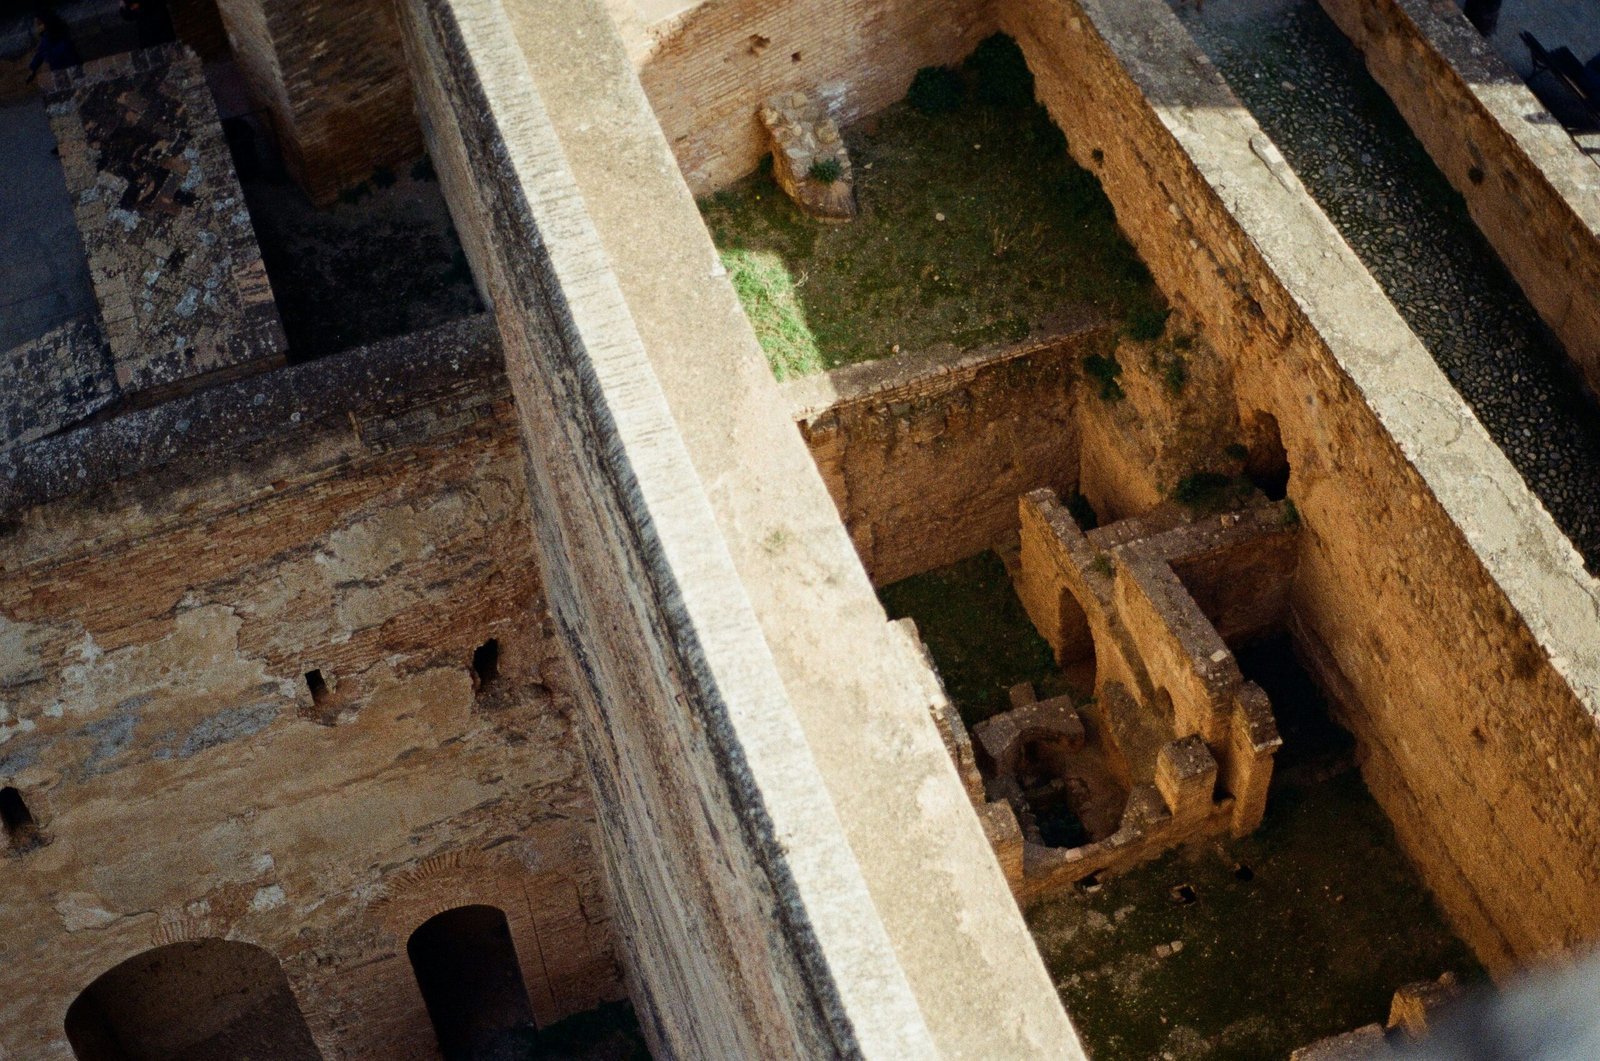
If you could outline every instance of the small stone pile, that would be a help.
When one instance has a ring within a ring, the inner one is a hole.
[[[784,92],[769,98],[760,106],[758,114],[771,139],[775,178],[779,186],[809,215],[824,221],[843,222],[851,220],[856,213],[851,163],[838,128],[821,105],[804,92]]]

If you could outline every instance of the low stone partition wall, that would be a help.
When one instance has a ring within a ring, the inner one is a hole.
[[[1454,4],[1414,0],[1321,0],[1324,10],[1363,53],[1368,69],[1386,91],[1450,183],[1464,196],[1472,217],[1541,316],[1560,340],[1592,392],[1600,391],[1600,169],[1552,119],[1518,75],[1499,57]]]
[[[1088,322],[1075,329],[1007,349],[903,355],[785,382],[782,389],[872,582],[881,586],[974,555],[1013,536],[1017,526],[1016,498],[1040,486],[1069,492],[1078,482],[1079,463],[1077,404],[1083,357],[1108,351],[1116,343],[1115,325]]]
[[[994,29],[993,0],[792,0],[778,5],[765,0],[703,0],[665,22],[639,29],[636,46],[642,84],[694,195],[705,195],[753,171],[767,152],[766,138],[756,114],[762,101],[779,92],[805,91],[818,97],[831,117],[842,127],[903,98],[919,67],[957,63]]]
[[[1155,0],[1003,0],[1000,23],[1021,43],[1044,100],[1079,162],[1098,174],[1125,229],[1163,289],[1233,364],[1242,416],[1275,416],[1291,469],[1288,490],[1302,522],[1291,618],[1364,751],[1363,775],[1455,926],[1495,972],[1596,939],[1600,915],[1600,794],[1586,781],[1600,772],[1600,641],[1594,637],[1600,594],[1577,556],[1266,137],[1165,5]]]
[[[599,0],[504,6],[496,0],[407,0],[401,19],[433,159],[476,273],[492,295],[526,443],[535,545],[557,631],[576,661],[578,708],[625,975],[644,1028],[658,1056],[1081,1057],[1079,1046],[932,719],[942,694],[914,644],[886,619],[781,397],[607,11]]]

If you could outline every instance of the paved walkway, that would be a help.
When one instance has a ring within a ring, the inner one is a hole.
[[[1200,15],[1188,10],[1180,16],[1419,337],[1595,573],[1600,573],[1600,412],[1580,391],[1567,360],[1469,218],[1462,199],[1444,180],[1351,46],[1313,0],[1210,0]]]
[[[0,352],[37,338],[58,325],[80,317],[94,317],[95,305],[88,270],[59,160],[50,153],[55,144],[42,102],[38,98],[0,109],[0,220],[0,321]]]

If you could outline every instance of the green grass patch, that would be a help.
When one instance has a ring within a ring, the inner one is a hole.
[[[735,251],[724,251],[721,257],[731,281],[755,328],[758,340],[766,353],[776,378],[782,380],[819,371],[824,365],[815,338],[807,325],[795,288],[794,280],[779,258],[770,251]]]
[[[1452,935],[1396,844],[1390,825],[1353,770],[1312,786],[1276,791],[1264,825],[1249,838],[1176,852],[1146,867],[1107,881],[1095,895],[1072,893],[1030,908],[1027,918],[1068,1011],[1095,1061],[1139,1061],[1166,1056],[1188,1061],[1283,1057],[1314,1040],[1386,1018],[1394,989],[1451,970],[1470,983],[1484,975],[1464,945]],[[1189,886],[1194,902],[1174,902],[1174,888]],[[1181,941],[1179,952],[1159,958],[1156,947]]]
[[[1013,684],[1030,680],[1042,698],[1067,691],[1048,644],[1040,637],[1017,599],[1001,559],[991,551],[883,588],[879,594],[891,619],[912,617],[964,722],[969,728],[1008,706],[1007,692]]]
[[[761,263],[762,283],[749,276],[739,292],[776,372],[786,376],[884,357],[948,344],[962,350],[1022,340],[1049,330],[1054,322],[1097,316],[1116,321],[1165,321],[1165,307],[1144,266],[1123,237],[1096,179],[1071,162],[1060,133],[1032,100],[1015,101],[1015,85],[995,101],[930,115],[902,103],[845,130],[860,213],[850,224],[830,225],[805,218],[770,178],[770,167],[701,201],[702,213],[725,262]],[[984,61],[1003,70],[1007,61],[996,53]]]

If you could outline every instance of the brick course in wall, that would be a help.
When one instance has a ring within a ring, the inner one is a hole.
[[[870,576],[879,586],[971,556],[1015,536],[1018,497],[1042,485],[1069,492],[1078,482],[1079,455],[1076,413],[1081,359],[1115,344],[1116,327],[1108,324],[1086,324],[1077,330],[1008,349],[957,354],[909,355],[794,380],[783,386],[801,430]]]
[[[377,168],[407,163],[421,153],[422,145],[392,0],[219,0],[218,6],[234,53],[255,103],[269,111],[289,170],[316,204],[332,203],[340,192],[369,178]]]

